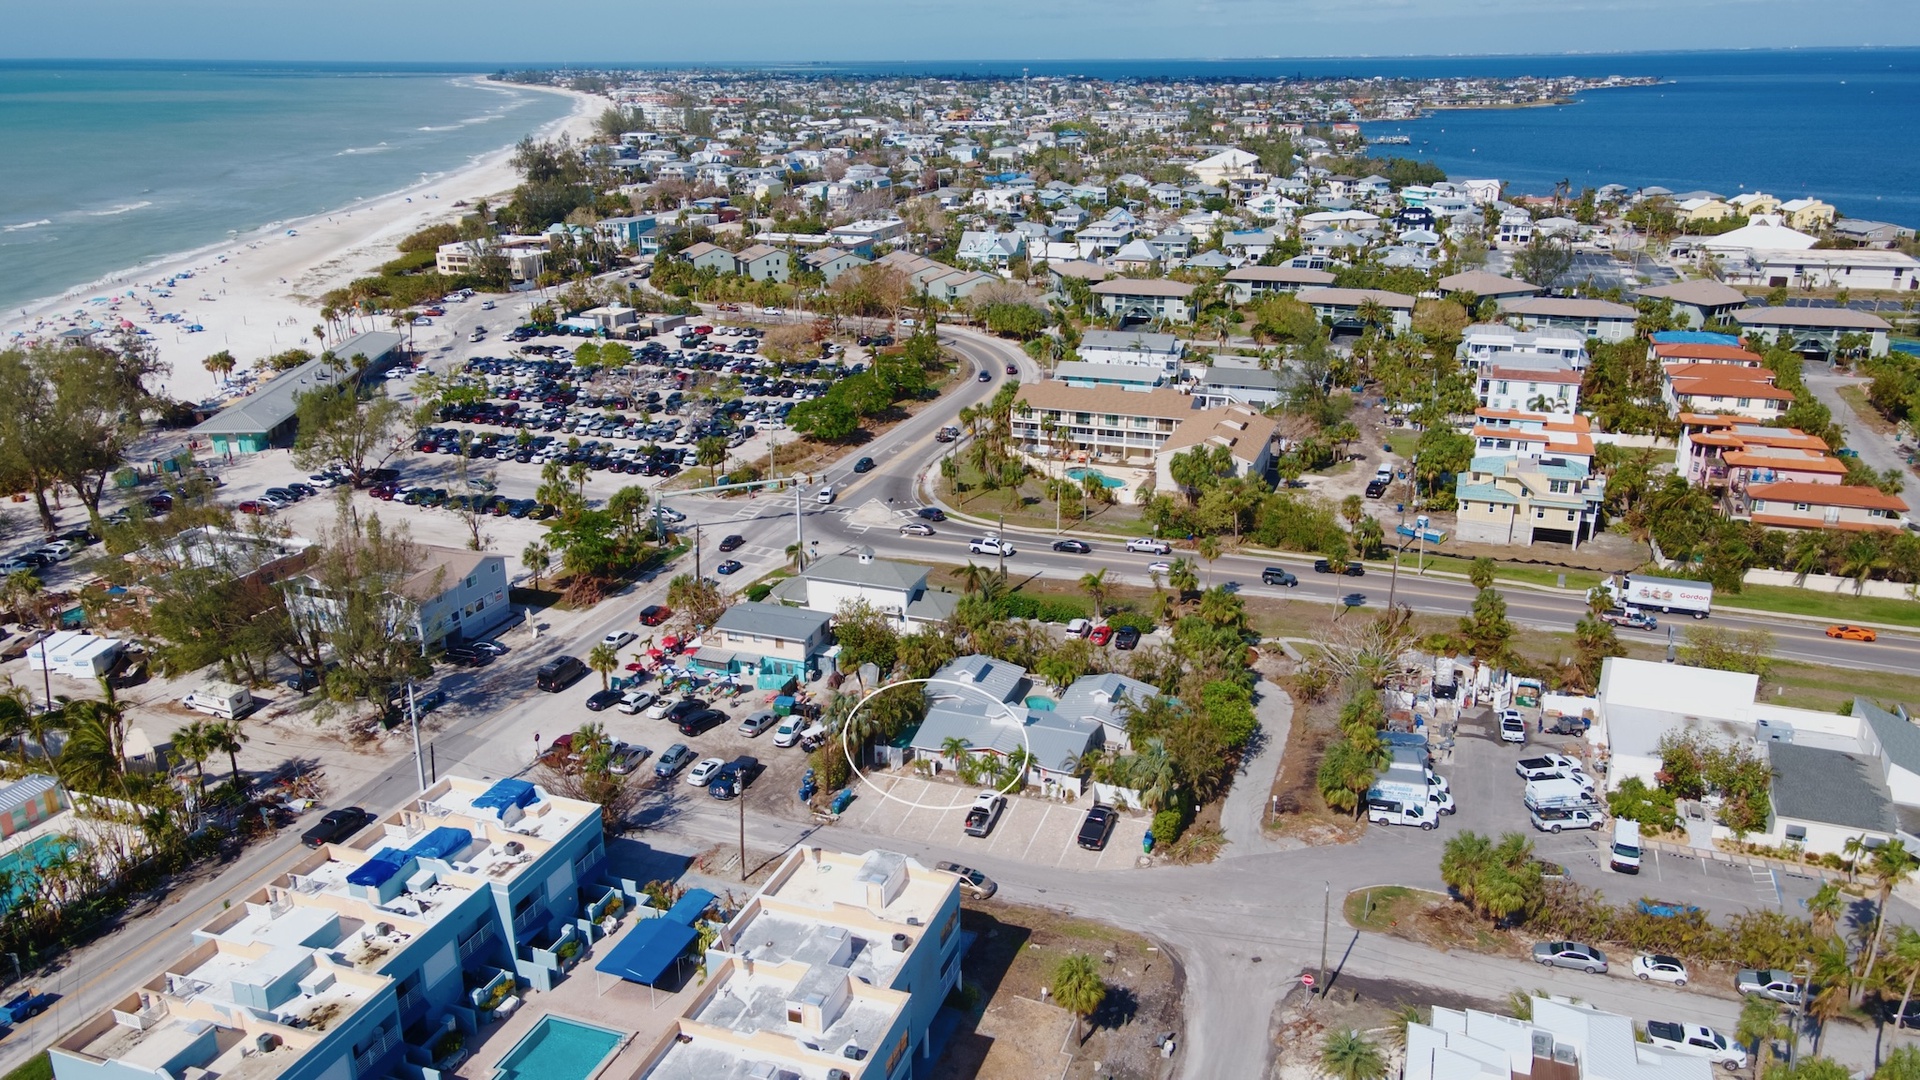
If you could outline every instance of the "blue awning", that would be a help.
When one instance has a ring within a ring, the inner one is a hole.
[[[653,985],[682,957],[699,936],[690,924],[663,917],[638,922],[595,966],[595,970],[638,983]]]
[[[715,894],[703,889],[693,888],[685,891],[682,896],[664,915],[664,919],[677,922],[683,925],[693,925],[716,899]]]

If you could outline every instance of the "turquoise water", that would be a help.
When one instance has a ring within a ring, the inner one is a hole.
[[[1057,704],[1054,698],[1036,695],[1025,698],[1025,704],[1028,709],[1039,711],[1053,711]]]
[[[37,871],[71,848],[72,844],[66,837],[51,835],[37,838],[0,858],[0,875],[6,875],[11,884],[4,895],[0,895],[0,911],[10,910],[31,895],[38,879]]]
[[[549,1015],[543,1018],[496,1066],[495,1080],[586,1080],[625,1036],[619,1032]]]
[[[1110,489],[1124,487],[1124,481],[1107,476],[1099,470],[1080,468],[1066,470],[1067,477],[1076,481],[1081,481],[1088,475],[1093,476],[1102,486]]]
[[[419,183],[514,142],[571,110],[571,99],[452,72],[378,71],[342,66],[68,62],[0,62],[0,146],[6,150],[5,184],[0,184],[0,311],[155,260],[219,243],[275,222],[331,211]]]

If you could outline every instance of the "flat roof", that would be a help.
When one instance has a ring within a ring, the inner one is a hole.
[[[1760,307],[1736,310],[1733,314],[1734,319],[1742,325],[1771,327],[1881,331],[1890,329],[1889,324],[1877,315],[1848,308],[1802,307]]]

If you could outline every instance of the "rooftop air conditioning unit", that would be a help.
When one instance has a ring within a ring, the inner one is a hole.
[[[505,843],[504,848],[506,854],[516,856],[522,853],[524,847],[520,842],[510,842]]]
[[[891,938],[891,946],[894,952],[903,952],[907,951],[911,940],[907,934],[903,933],[894,933]]]

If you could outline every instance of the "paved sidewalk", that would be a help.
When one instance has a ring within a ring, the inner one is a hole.
[[[1222,809],[1222,828],[1229,843],[1222,857],[1231,858],[1279,850],[1274,841],[1265,834],[1263,824],[1272,784],[1280,766],[1284,749],[1290,733],[1293,709],[1289,695],[1278,686],[1263,679],[1255,687],[1255,713],[1260,726],[1253,755],[1243,760]]]

